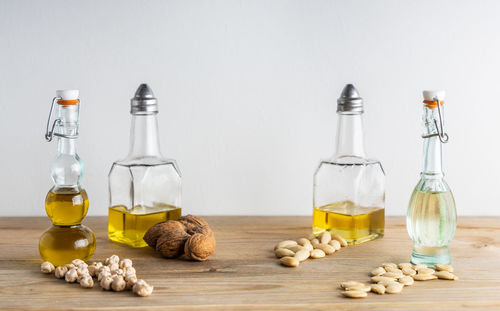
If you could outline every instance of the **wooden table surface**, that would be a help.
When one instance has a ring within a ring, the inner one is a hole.
[[[325,258],[303,262],[299,268],[287,268],[280,266],[272,251],[276,242],[286,239],[297,239],[310,233],[311,217],[229,217],[206,217],[216,234],[217,250],[207,262],[193,262],[161,258],[149,248],[135,249],[107,241],[107,217],[88,217],[85,223],[96,232],[97,247],[93,260],[101,260],[113,254],[132,259],[139,278],[143,278],[155,287],[154,293],[148,298],[135,297],[131,292],[104,292],[97,285],[92,289],[83,289],[77,284],[69,284],[52,276],[40,273],[40,259],[37,246],[39,237],[50,224],[47,218],[0,218],[0,309],[44,309],[107,310],[116,308],[132,310],[251,310],[255,309],[274,310],[356,310],[360,309],[381,310],[455,310],[463,309],[478,310],[500,310],[500,217],[460,217],[457,232],[451,245],[452,261],[460,281],[439,280],[416,283],[399,294],[387,294],[382,296],[371,294],[365,299],[344,299],[337,289],[339,282],[346,280],[369,281],[368,272],[383,262],[408,262],[412,244],[406,232],[404,217],[387,217],[386,234],[384,238],[357,246],[351,246]]]

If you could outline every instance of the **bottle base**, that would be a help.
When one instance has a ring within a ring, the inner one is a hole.
[[[313,233],[318,237],[322,232],[326,231],[337,234],[341,236],[346,240],[349,245],[356,245],[360,244],[377,239],[383,238],[384,234],[384,229],[380,230],[374,231],[367,233],[361,235],[359,231],[353,238],[352,234],[348,234],[351,232],[343,232],[342,230],[328,229],[330,230],[321,229],[323,228],[313,227]]]
[[[53,226],[44,232],[40,238],[39,245],[39,251],[41,256],[44,261],[48,261],[57,266],[59,266],[70,263],[73,259],[80,259],[84,261],[88,261],[94,253],[96,246],[96,241],[95,236],[91,229],[83,225],[78,225],[74,226]]]
[[[434,267],[435,264],[451,264],[451,258],[448,246],[440,247],[433,247],[415,246],[412,253],[411,258],[411,264],[424,264],[430,267]]]
[[[117,231],[119,232],[108,233],[108,237],[111,241],[123,244],[130,246],[134,248],[140,248],[148,246],[146,242],[141,238],[136,238],[132,239],[127,237],[127,235],[123,232]]]

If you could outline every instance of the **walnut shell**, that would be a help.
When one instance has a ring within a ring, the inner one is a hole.
[[[192,234],[197,233],[208,234],[212,231],[208,223],[202,218],[197,216],[191,215],[185,215],[187,216],[180,217],[179,220],[185,227],[187,232],[192,235]]]
[[[195,233],[189,238],[185,244],[184,249],[185,254],[190,258],[199,261],[203,261],[207,260],[210,255],[215,251],[216,246],[216,242],[213,233],[207,234]]]
[[[161,253],[163,257],[170,258],[174,258],[178,257],[182,255],[184,251],[184,246],[186,242],[191,236],[183,230],[177,229],[173,229],[175,230],[170,230],[164,231],[157,241],[156,246],[156,250]]]
[[[169,221],[162,222],[155,225],[148,230],[144,236],[143,239],[151,248],[156,249],[158,239],[165,231],[172,230],[176,230],[185,231],[186,229],[184,225],[181,222],[173,220],[167,220]]]

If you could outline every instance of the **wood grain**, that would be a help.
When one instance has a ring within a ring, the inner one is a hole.
[[[251,310],[255,309],[274,310],[367,310],[469,310],[500,309],[500,217],[459,217],[459,226],[451,247],[453,262],[459,281],[442,281],[418,282],[398,295],[370,295],[364,299],[353,300],[341,297],[337,288],[340,281],[352,279],[368,282],[368,272],[382,262],[408,262],[412,246],[402,217],[388,217],[385,238],[349,248],[322,259],[305,261],[299,268],[287,268],[280,266],[272,251],[275,243],[284,239],[299,238],[310,233],[311,217],[229,217],[207,217],[217,236],[217,251],[206,263],[162,259],[149,248],[134,249],[108,241],[106,235],[107,225],[105,217],[88,217],[86,224],[96,232],[97,249],[93,259],[100,260],[113,254],[133,259],[139,277],[145,279],[156,287],[153,295],[146,298],[135,297],[129,292],[102,292],[97,285],[92,289],[83,289],[77,284],[69,284],[39,272],[38,238],[50,224],[46,218],[0,218],[0,307],[27,310],[38,309],[109,310],[113,309],[132,310]]]

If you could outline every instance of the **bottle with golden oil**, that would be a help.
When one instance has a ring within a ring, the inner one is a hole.
[[[363,101],[353,84],[347,84],[343,90],[341,96],[337,102],[338,126],[335,154],[329,159],[321,161],[314,175],[313,206],[313,231],[316,235],[326,230],[340,235],[346,239],[349,244],[358,244],[378,238],[383,237],[385,224],[385,174],[380,162],[366,157],[364,150],[362,115],[364,111]]]
[[[131,102],[132,125],[131,130],[131,143],[129,153],[125,159],[114,162],[109,174],[109,187],[110,201],[108,219],[108,236],[110,240],[134,247],[143,247],[148,245],[142,239],[148,229],[157,223],[169,220],[177,220],[181,215],[181,176],[175,160],[163,158],[160,151],[157,119],[158,109],[157,100],[148,84],[141,84]]]
[[[57,92],[52,104],[47,125],[47,129],[45,137],[47,141],[51,141],[54,135],[58,140],[58,153],[51,166],[51,175],[54,185],[47,194],[45,202],[45,210],[54,225],[42,234],[39,243],[39,250],[43,260],[52,262],[56,266],[63,265],[77,258],[87,261],[92,257],[96,246],[96,240],[93,231],[81,223],[88,211],[89,203],[86,191],[79,185],[83,172],[83,165],[76,151],[76,140],[78,136],[79,114],[80,102],[78,98],[79,90],[63,90]],[[50,122],[54,110],[57,117],[50,128]]]
[[[442,168],[442,144],[448,142],[448,136],[444,130],[444,91],[424,91],[424,105],[423,120],[424,132],[422,136],[424,140],[424,161],[420,179],[411,196],[407,213],[407,230],[414,243],[413,251],[411,257],[411,262],[415,264],[426,264],[430,266],[437,264],[451,264],[451,259],[448,246],[454,235],[456,227],[456,210],[454,198],[450,188],[444,179],[444,174]]]

